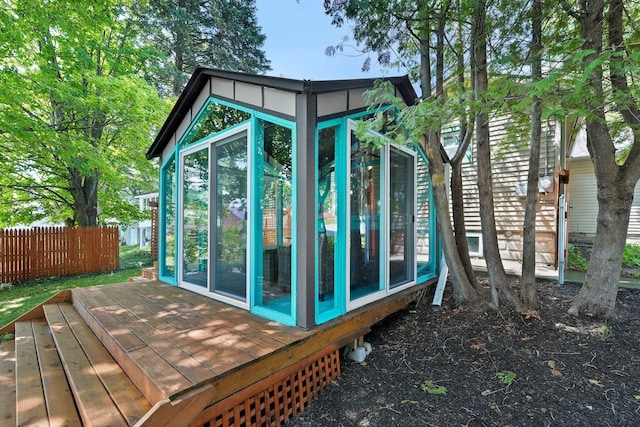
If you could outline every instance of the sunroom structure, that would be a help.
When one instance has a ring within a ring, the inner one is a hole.
[[[438,261],[436,223],[426,157],[420,147],[409,142],[396,144],[381,133],[369,132],[369,138],[356,137],[356,123],[372,115],[362,95],[374,87],[375,79],[320,81],[297,80],[200,68],[194,73],[148,151],[147,158],[160,160],[159,232],[159,280],[250,311],[286,325],[309,328],[436,277]],[[407,105],[417,98],[408,77],[385,78]]]

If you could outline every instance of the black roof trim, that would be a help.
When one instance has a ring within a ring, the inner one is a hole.
[[[317,81],[292,79],[269,76],[228,71],[206,68],[197,68],[182,92],[146,154],[148,160],[159,156],[201,92],[211,77],[218,77],[298,93],[305,93],[318,94],[350,89],[372,88],[376,80],[384,80],[392,83],[408,105],[413,105],[418,98],[407,76],[360,79],[332,80],[321,80]]]

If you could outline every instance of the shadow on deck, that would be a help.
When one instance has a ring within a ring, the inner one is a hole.
[[[340,372],[339,349],[369,332],[371,326],[419,298],[427,285],[420,285],[368,305],[308,331],[282,325],[200,295],[155,281],[108,285],[63,292],[1,330],[0,334],[15,331],[15,341],[4,341],[0,350],[0,381],[8,385],[2,395],[0,426],[35,423],[40,420],[63,421],[68,425],[208,426],[277,425],[298,414]]]

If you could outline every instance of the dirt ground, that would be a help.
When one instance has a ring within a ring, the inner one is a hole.
[[[640,426],[640,291],[621,290],[618,294],[618,319],[614,322],[572,318],[566,314],[571,298],[579,291],[579,285],[540,281],[538,286],[542,305],[539,318],[522,316],[508,311],[497,313],[474,309],[453,307],[449,287],[441,308],[434,310],[429,299],[389,318],[377,325],[365,338],[374,349],[362,364],[342,359],[342,375],[319,396],[303,414],[287,423],[289,427],[332,426]]]

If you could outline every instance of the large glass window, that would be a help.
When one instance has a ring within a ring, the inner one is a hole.
[[[161,257],[160,270],[161,277],[171,278],[175,279],[176,233],[175,235],[176,195],[176,163],[175,158],[172,154],[172,158],[167,163],[162,170],[163,197],[162,212],[163,217],[161,234],[164,241],[163,245],[164,249]]]
[[[255,288],[255,305],[265,307],[288,315],[292,315],[292,287],[294,283],[292,264],[292,234],[293,230],[292,217],[292,129],[266,121],[260,121],[264,136],[260,148],[262,160],[262,175],[259,184],[260,209],[259,218],[262,237],[258,242],[262,257]]]
[[[209,209],[209,147],[184,155],[182,169],[183,200],[182,205],[182,252],[183,256],[182,281],[206,288],[208,280],[208,237],[209,223],[208,219]]]
[[[318,314],[323,314],[339,306],[339,299],[336,290],[335,282],[337,274],[335,254],[338,228],[338,194],[337,190],[336,161],[337,127],[329,127],[318,131],[317,173],[317,250],[316,248]]]
[[[414,280],[415,251],[414,246],[414,157],[394,147],[390,147],[389,156],[389,211],[388,216],[389,238],[389,288],[394,288]]]
[[[204,138],[222,131],[247,120],[251,117],[250,113],[230,107],[226,105],[212,101],[210,101],[205,106],[197,120],[182,140],[182,147],[187,146]]]
[[[384,289],[384,284],[381,278],[380,270],[383,254],[381,244],[381,207],[382,172],[384,168],[382,161],[382,150],[374,145],[358,140],[352,131],[351,136],[350,201],[350,233],[349,264],[350,301],[355,300]]]
[[[432,220],[431,216],[432,204],[432,192],[428,166],[426,156],[422,150],[418,148],[417,165],[417,186],[416,190],[417,200],[416,230],[417,236],[416,253],[417,251],[418,280],[419,282],[433,276],[435,271],[434,266],[435,261],[431,259],[432,253],[431,249],[434,244],[435,240],[431,233],[432,229]]]
[[[247,232],[248,204],[247,181],[248,165],[246,132],[216,143],[214,147],[215,155],[214,171],[215,183],[215,236],[213,248],[214,270],[213,291],[228,296],[246,301],[247,270]]]

